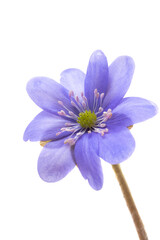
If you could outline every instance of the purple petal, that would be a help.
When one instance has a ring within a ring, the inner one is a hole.
[[[109,67],[109,77],[108,81],[107,92],[103,102],[103,106],[105,109],[105,107],[113,109],[125,95],[130,85],[134,71],[134,62],[132,58],[127,56],[120,56],[122,57],[118,57]]]
[[[93,106],[94,96],[94,90],[97,89],[99,93],[106,93],[108,81],[108,65],[107,60],[105,56],[102,51],[98,50],[92,54],[90,58],[86,76],[85,81],[85,95],[87,98],[89,103],[89,107],[92,111]]]
[[[157,111],[157,109],[156,105],[148,100],[142,98],[136,97],[123,98],[119,105],[114,109],[112,113],[113,113],[112,117],[108,122],[109,126],[111,123],[111,125],[115,124],[116,125],[122,125],[127,127],[136,123],[144,121],[156,115]]]
[[[130,157],[133,152],[135,148],[135,143],[134,139],[131,134],[129,130],[125,127],[112,127],[114,128],[109,128],[109,132],[105,134],[102,136],[98,133],[93,133],[95,139],[92,138],[91,142],[94,141],[95,150],[98,155],[107,162],[111,164],[118,164]],[[95,140],[96,138],[96,142]]]
[[[37,77],[30,80],[27,85],[27,91],[32,100],[40,107],[44,110],[53,113],[55,113],[62,109],[62,108],[58,103],[59,100],[64,102],[66,106],[70,108],[71,104],[70,103],[68,92],[68,90],[66,89],[61,85],[53,80],[46,77]]]
[[[64,144],[64,138],[59,140],[47,143],[48,146],[43,148],[39,157],[38,162],[38,172],[40,176],[44,181],[49,182],[55,182],[60,180],[66,176],[74,167],[75,163],[72,156],[72,149],[69,144]]]
[[[65,121],[67,120],[57,115],[43,111],[37,115],[31,122],[27,127],[24,134],[24,141],[29,141],[27,140],[34,141],[41,141],[54,140],[60,138],[61,138],[70,134],[69,132],[65,132],[61,134],[58,136],[56,136],[56,133],[59,132],[62,127],[65,127],[65,123],[69,121]]]
[[[71,89],[74,92],[75,96],[80,96],[81,92],[84,92],[84,83],[85,75],[81,70],[77,69],[68,69],[66,70],[61,73],[61,77],[60,81],[63,86],[70,91]]]
[[[100,159],[97,155],[93,149],[93,147],[91,144],[90,140],[92,133],[90,134],[85,134],[79,138],[75,145],[75,160],[80,171],[82,175],[85,179],[88,179],[88,181],[92,188],[96,190],[100,190],[102,188],[103,182],[103,175],[101,166]]]

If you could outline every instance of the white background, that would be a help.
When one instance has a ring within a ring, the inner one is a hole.
[[[27,81],[34,76],[46,76],[59,81],[59,74],[65,69],[73,67],[86,71],[89,58],[92,52],[97,49],[101,49],[107,56],[109,64],[117,57],[121,55],[127,55],[132,56],[136,64],[136,68],[133,80],[127,96],[138,96],[152,100],[160,106],[160,12],[159,1],[137,0],[138,1],[120,0],[103,1],[49,0],[1,0],[0,5],[0,100],[1,107],[0,128],[0,209],[0,239],[5,240],[15,239],[20,240],[36,239],[41,240],[61,240],[65,239],[90,240],[115,240],[119,239],[128,240],[136,240],[138,237],[112,168],[109,164],[102,162],[104,173],[104,186],[102,190],[97,192],[90,188],[87,182],[82,177],[77,167],[68,176],[59,182],[50,184],[43,182],[39,177],[37,171],[37,161],[41,148],[38,143],[22,142],[23,133],[27,125],[40,110],[30,99],[27,94],[25,88]],[[130,158],[121,165],[148,233],[149,239],[154,240],[160,239],[159,223],[160,219],[160,137],[159,114],[156,117],[133,127],[132,132],[136,141],[136,150]]]

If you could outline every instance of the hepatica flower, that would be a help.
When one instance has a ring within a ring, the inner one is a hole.
[[[63,178],[77,165],[82,175],[96,191],[101,189],[103,184],[103,176],[100,158],[113,165],[118,164],[130,157],[135,148],[135,142],[128,127],[132,125],[152,117],[156,114],[156,108],[153,103],[145,99],[137,97],[124,97],[130,85],[134,70],[134,62],[132,58],[127,56],[118,57],[109,67],[105,56],[102,51],[98,50],[91,55],[86,74],[77,69],[70,69],[63,71],[61,75],[60,84],[49,78],[45,77],[37,77],[30,80],[27,85],[27,92],[31,98],[42,110],[32,121],[25,130],[24,136],[24,140],[37,141],[43,141],[45,145],[40,154],[38,161],[38,172],[41,178],[47,182],[56,182]]]

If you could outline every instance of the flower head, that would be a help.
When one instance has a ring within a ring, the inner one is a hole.
[[[44,181],[51,182],[55,182],[63,178],[77,165],[83,177],[87,179],[92,188],[98,190],[102,188],[103,182],[103,176],[100,158],[111,164],[118,164],[130,157],[134,150],[135,146],[135,142],[128,128],[130,126],[134,124],[145,120],[154,116],[157,112],[156,107],[151,101],[137,97],[131,97],[123,98],[129,87],[134,71],[134,63],[132,58],[127,56],[118,57],[109,67],[105,56],[102,51],[98,50],[91,55],[86,75],[79,69],[70,69],[63,71],[61,75],[60,84],[46,77],[37,77],[30,80],[27,85],[27,91],[32,100],[43,109],[32,121],[25,130],[24,136],[24,140],[39,141],[45,142],[44,147],[38,159],[38,171],[40,176]]]

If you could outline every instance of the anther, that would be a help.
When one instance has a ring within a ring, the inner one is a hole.
[[[61,116],[66,116],[66,113],[62,110],[57,113]]]
[[[72,100],[71,102],[72,106],[76,107],[76,105]]]
[[[96,88],[94,91],[94,95],[96,96],[97,92],[98,92]]]
[[[74,132],[76,130],[73,128],[71,128],[67,127],[69,128],[65,127],[67,128],[63,128],[59,129],[63,132],[65,131],[70,132]]]
[[[101,93],[100,95],[101,101],[103,99],[104,95],[104,93]]]
[[[75,95],[74,94],[74,93],[71,89],[71,91],[69,91],[69,96],[70,98]]]
[[[77,96],[76,95],[75,99],[78,104],[79,102],[79,97]]]
[[[103,97],[104,99],[104,93],[101,93],[100,96],[100,106],[101,108]]]
[[[65,144],[69,143],[71,146],[75,144],[75,140],[73,138],[69,138],[64,141]]]
[[[99,107],[98,113],[100,113],[104,110],[103,109],[102,107]]]
[[[98,99],[100,94],[98,93],[100,92],[97,92],[96,97]]]
[[[58,136],[63,132],[58,132],[57,131],[56,136]]]
[[[82,105],[85,110],[86,108],[86,104],[83,100]]]
[[[71,123],[65,123],[65,126],[72,126]]]
[[[77,136],[78,136],[78,137],[83,135],[85,133],[83,132],[79,132],[75,135]]]
[[[103,112],[103,115],[107,121],[109,119],[112,117],[112,110],[110,109],[108,109],[107,112]]]
[[[71,111],[69,111],[69,114],[72,116],[77,116]]]
[[[103,128],[107,125],[103,123],[99,125],[99,126]]]
[[[77,124],[76,123],[72,123],[67,122],[66,121],[65,126],[71,127],[69,126],[76,126]]]
[[[58,101],[58,102],[61,106],[65,106],[64,105],[62,101]]]
[[[87,102],[87,98],[84,96],[83,95],[83,99],[86,103]]]

